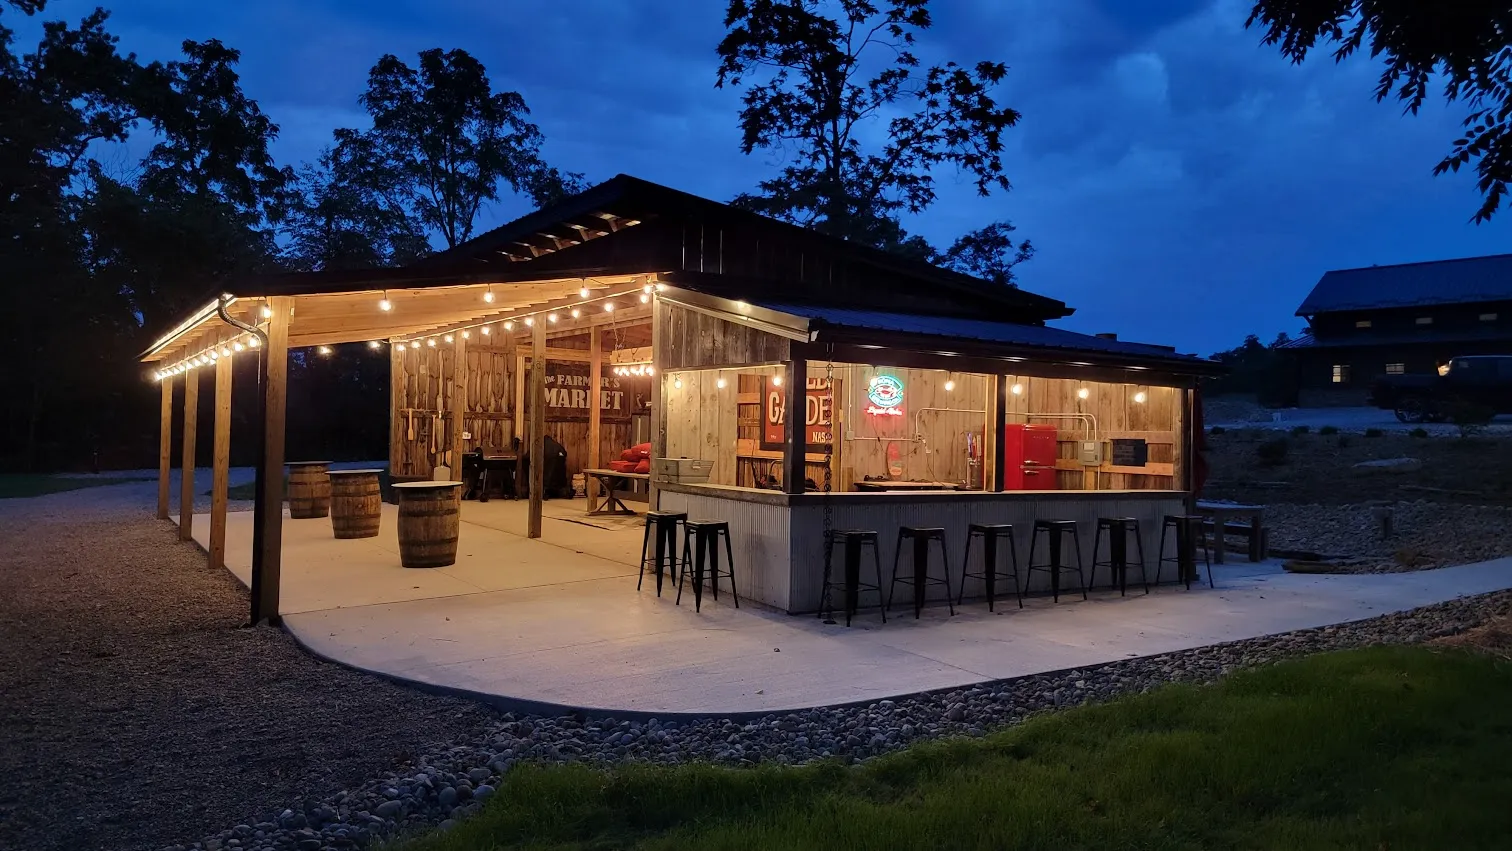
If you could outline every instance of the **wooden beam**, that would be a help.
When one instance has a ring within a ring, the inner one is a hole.
[[[1003,456],[1006,443],[1006,426],[1012,380],[1008,375],[988,376],[992,384],[995,404],[991,406],[991,451],[988,461],[989,467],[984,473],[984,489],[1000,492],[1005,491],[1006,481],[1003,472],[1004,467]]]
[[[602,425],[601,402],[603,369],[602,354],[602,332],[595,328],[590,331],[589,366],[590,374],[589,378],[590,384],[588,400],[589,408],[589,419],[587,464],[588,468],[601,468],[601,429]]]
[[[169,479],[171,467],[172,407],[175,381],[175,376],[167,376],[160,381],[161,387],[159,471],[157,509],[157,519],[166,520],[170,518],[170,484]]]
[[[198,391],[200,369],[191,369],[185,373],[185,385],[182,436],[181,479],[179,517],[179,540],[184,541],[192,540],[192,524],[194,504]]]
[[[231,357],[222,357],[216,362],[215,381],[211,508],[209,547],[209,566],[213,569],[223,568],[225,563],[229,476],[230,430],[232,403],[233,364]]]
[[[651,328],[653,364],[656,371],[651,382],[650,412],[651,462],[653,473],[648,484],[648,510],[659,510],[659,489],[655,471],[657,460],[666,456],[667,439],[666,426],[667,420],[665,408],[666,402],[665,386],[666,376],[661,366],[665,361],[666,336],[662,328],[666,308],[659,296],[653,298],[651,305]]]
[[[785,362],[783,375],[784,419],[784,435],[783,492],[790,494],[803,494],[806,475],[805,446],[805,435],[807,360],[801,348],[795,345],[792,360]]]
[[[530,446],[529,451],[529,498],[527,535],[531,538],[540,538],[542,533],[542,507],[544,483],[545,419],[546,400],[545,395],[545,323],[537,322],[533,327],[529,399]]]
[[[259,471],[263,505],[262,516],[255,518],[260,533],[254,546],[251,598],[252,622],[278,622],[281,573],[281,545],[283,512],[285,427],[287,404],[287,361],[289,330],[293,300],[289,297],[272,297],[267,300],[272,313],[267,326],[267,344],[262,347],[266,373],[264,392],[263,429],[264,452]]]
[[[463,435],[465,416],[467,412],[467,337],[456,336],[454,346],[454,360],[451,385],[451,431],[447,462],[451,473],[451,481],[462,481],[462,457],[465,447]]]

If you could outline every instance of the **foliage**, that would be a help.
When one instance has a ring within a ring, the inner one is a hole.
[[[1363,436],[1367,438],[1379,438],[1385,435],[1382,429],[1372,427],[1365,429]]]
[[[927,260],[938,260],[1010,284],[1012,266],[1031,256],[1032,246],[1011,241],[1012,225],[1000,221],[961,238],[941,257],[923,238],[906,233],[899,216],[923,212],[936,201],[935,169],[951,165],[983,195],[1010,188],[1002,160],[1003,134],[1018,122],[1019,112],[998,104],[993,93],[1008,71],[1002,62],[981,61],[966,67],[951,61],[925,67],[914,52],[916,37],[932,25],[928,0],[728,0],[716,85],[746,86],[739,120],[744,154],[763,149],[784,156],[780,173],[735,200],[741,206],[842,238]]]
[[[626,763],[607,770],[580,764],[517,767],[480,812],[449,829],[398,843],[398,851],[505,851],[509,849],[578,849],[1165,848],[1500,848],[1506,843],[1502,801],[1512,793],[1512,739],[1500,714],[1486,709],[1512,700],[1512,673],[1495,659],[1469,652],[1412,647],[1376,647],[1320,655],[1236,672],[1211,686],[1180,685],[1039,717],[991,735],[926,743],[852,767],[833,762],[801,767],[766,765],[744,770],[697,764],[660,766]]]
[[[1308,434],[1310,431],[1310,427],[1306,425],[1296,425],[1290,431],[1293,436],[1300,436]]]
[[[1409,436],[1415,438],[1427,438],[1429,434],[1426,429],[1419,427],[1411,429],[1408,433]]]
[[[1346,449],[1351,445],[1351,441],[1349,435],[1340,435],[1337,437],[1336,444],[1337,448],[1342,449]]]
[[[450,248],[469,239],[483,206],[498,199],[501,185],[531,197],[540,206],[581,188],[581,175],[563,173],[545,164],[539,153],[543,138],[539,128],[528,120],[529,111],[521,94],[512,91],[494,92],[483,64],[465,51],[432,49],[422,51],[414,69],[393,55],[384,55],[370,71],[367,90],[359,99],[372,118],[372,128],[364,132],[346,129],[336,131],[333,151],[327,157],[336,176],[350,179],[367,200],[378,205],[386,219],[414,218],[422,228],[438,232]],[[415,224],[397,228],[402,235],[415,231]]]
[[[1449,419],[1457,427],[1461,437],[1468,437],[1480,434],[1491,423],[1495,416],[1495,410],[1490,407],[1464,400],[1456,400],[1449,408]]]
[[[1326,436],[1338,434],[1339,430],[1336,426],[1326,425],[1319,428],[1318,433],[1320,435]]]
[[[1256,446],[1255,452],[1258,460],[1268,466],[1278,466],[1286,461],[1290,448],[1290,442],[1285,437],[1279,437],[1262,442]]]
[[[1246,24],[1264,30],[1263,43],[1278,46],[1284,56],[1300,64],[1312,50],[1329,45],[1337,62],[1364,50],[1385,63],[1374,92],[1378,102],[1393,96],[1413,115],[1429,97],[1429,85],[1442,79],[1447,103],[1464,102],[1470,110],[1463,122],[1463,136],[1453,142],[1453,150],[1434,167],[1435,175],[1455,171],[1474,160],[1483,201],[1473,218],[1479,223],[1490,219],[1500,207],[1512,176],[1512,19],[1512,8],[1504,3],[1426,3],[1415,0],[1256,0]]]
[[[1227,366],[1229,373],[1209,380],[1204,383],[1204,395],[1218,395],[1231,393],[1254,394],[1261,404],[1277,406],[1293,402],[1296,392],[1294,371],[1282,347],[1290,341],[1288,334],[1280,333],[1269,345],[1262,343],[1256,335],[1247,335],[1243,343],[1233,349],[1213,354],[1211,359]]]
[[[1210,435],[1216,436],[1225,434],[1227,430],[1222,426],[1212,426],[1208,431]]]

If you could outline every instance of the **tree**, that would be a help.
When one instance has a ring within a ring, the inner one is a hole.
[[[363,192],[383,206],[388,216],[412,215],[424,229],[438,231],[449,247],[470,239],[478,215],[486,204],[498,199],[501,183],[542,205],[581,188],[581,175],[564,173],[547,165],[539,154],[543,138],[539,128],[528,120],[529,110],[519,92],[494,92],[483,65],[465,51],[423,50],[417,68],[412,68],[393,55],[384,55],[371,70],[367,90],[359,99],[374,121],[370,131],[338,130],[334,147],[338,159],[362,166],[351,177]]]
[[[1013,266],[1031,259],[1035,250],[1028,239],[1015,244],[1012,235],[1017,229],[1008,221],[998,221],[960,237],[938,258],[942,265],[992,282],[1016,287]]]
[[[1278,45],[1284,56],[1299,64],[1315,49],[1330,45],[1335,61],[1343,61],[1368,45],[1371,58],[1383,58],[1386,65],[1374,89],[1377,102],[1393,96],[1405,104],[1405,111],[1414,115],[1429,96],[1429,85],[1441,77],[1446,103],[1464,102],[1471,110],[1463,122],[1463,136],[1454,141],[1452,151],[1433,168],[1435,176],[1457,170],[1474,160],[1483,202],[1472,218],[1478,223],[1487,221],[1499,210],[1512,174],[1512,7],[1505,3],[1475,2],[1423,2],[1419,0],[1256,0],[1245,26],[1263,29],[1263,44]]]
[[[290,239],[286,259],[290,265],[301,270],[354,269],[404,265],[425,255],[431,250],[423,226],[398,206],[386,203],[362,178],[363,163],[355,158],[361,150],[340,143],[324,151],[316,164],[303,167],[284,227]]]
[[[1011,188],[1002,164],[1003,134],[1017,123],[1020,113],[996,103],[992,91],[1008,72],[1003,63],[982,61],[968,67],[949,62],[924,68],[912,50],[918,34],[932,26],[927,0],[729,0],[725,22],[727,33],[716,49],[720,59],[716,85],[749,86],[743,96],[740,120],[743,153],[767,150],[787,157],[778,175],[759,184],[759,193],[738,196],[736,203],[754,211],[810,227],[827,234],[926,259],[940,259],[926,241],[906,233],[898,217],[923,212],[936,201],[934,169],[949,165],[968,178],[980,195]],[[1005,273],[1013,258],[988,259],[981,253],[994,244],[1000,226],[961,239],[958,260]],[[885,121],[881,142],[870,145],[871,125]]]

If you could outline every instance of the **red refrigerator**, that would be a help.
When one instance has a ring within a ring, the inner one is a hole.
[[[1006,424],[1002,457],[1004,490],[1056,490],[1057,427],[1052,424]]]

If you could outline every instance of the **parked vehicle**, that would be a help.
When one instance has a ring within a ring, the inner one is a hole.
[[[1454,358],[1433,374],[1384,375],[1377,379],[1370,387],[1370,403],[1380,408],[1393,410],[1398,420],[1405,423],[1436,422],[1449,418],[1456,406],[1470,405],[1497,413],[1512,413],[1512,356],[1466,356]]]

